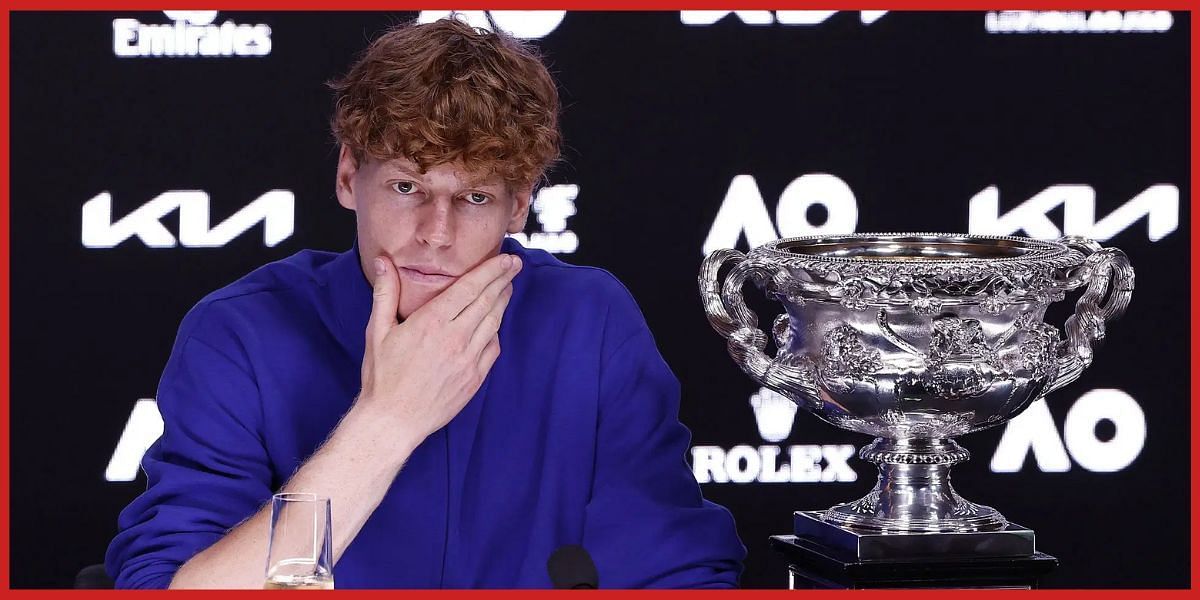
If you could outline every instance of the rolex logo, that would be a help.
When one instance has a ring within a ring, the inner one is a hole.
[[[785,396],[773,390],[764,387],[750,397],[750,403],[753,409],[759,433],[763,440],[770,442],[779,442],[787,438],[792,429],[797,408],[797,404]]]

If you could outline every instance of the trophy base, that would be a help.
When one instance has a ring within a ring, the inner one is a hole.
[[[861,559],[836,548],[790,534],[770,537],[771,547],[786,559],[789,569],[789,589],[945,588],[968,589],[1036,589],[1041,578],[1057,566],[1057,558],[1036,551],[1028,555],[988,557],[953,555],[919,558]]]
[[[1027,557],[1035,554],[1035,536],[1032,530],[1010,523],[1001,529],[993,531],[939,532],[906,533],[859,531],[824,521],[821,511],[795,511],[794,516],[794,533],[796,537],[823,546],[857,560],[877,560],[943,558],[948,556],[980,558]]]

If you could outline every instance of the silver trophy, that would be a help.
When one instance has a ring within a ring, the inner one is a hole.
[[[755,381],[784,395],[829,424],[876,437],[859,455],[879,468],[877,484],[865,497],[821,511],[798,511],[795,515],[795,534],[839,547],[861,558],[954,553],[979,556],[1032,554],[1034,532],[1009,522],[996,509],[962,499],[950,485],[949,469],[970,455],[952,438],[1005,423],[1039,398],[1077,379],[1092,360],[1094,345],[1105,336],[1105,324],[1125,312],[1134,286],[1134,273],[1124,252],[1078,236],[1046,241],[1018,237],[923,233],[890,233],[789,238],[765,244],[745,254],[729,249],[714,251],[704,260],[698,282],[710,325],[726,339],[732,359]],[[741,294],[747,279],[785,307],[771,329],[777,351],[767,355],[767,338]],[[1047,307],[1078,288],[1085,288],[1062,334],[1043,320]],[[732,265],[722,281],[718,271]]]

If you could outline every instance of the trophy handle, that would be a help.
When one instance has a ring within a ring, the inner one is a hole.
[[[728,341],[728,351],[739,367],[758,383],[797,400],[804,396],[815,399],[819,396],[811,370],[785,356],[770,357],[765,351],[767,339],[763,331],[758,328],[758,316],[745,305],[742,288],[746,280],[783,282],[788,275],[778,266],[748,257],[743,253],[732,249],[720,249],[709,254],[703,262],[698,280],[704,306],[710,325]],[[787,328],[786,313],[776,323],[777,340],[784,336],[778,330]],[[734,265],[722,284],[717,272],[728,263]],[[783,354],[780,348],[776,354]]]
[[[1116,248],[1103,248],[1093,240],[1077,236],[1067,236],[1057,240],[1085,255],[1081,276],[1087,283],[1087,288],[1076,304],[1076,312],[1065,321],[1066,339],[1058,360],[1059,366],[1057,377],[1048,385],[1044,393],[1049,393],[1076,380],[1092,362],[1094,349],[1105,336],[1105,323],[1121,316],[1128,306],[1134,286],[1134,272],[1125,253]]]

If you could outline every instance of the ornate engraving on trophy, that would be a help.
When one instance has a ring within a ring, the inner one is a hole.
[[[951,314],[933,319],[927,369],[922,378],[923,385],[934,395],[953,400],[960,400],[978,396],[989,390],[996,378],[1004,378],[1008,375],[1000,365],[995,351],[988,347],[983,338],[982,325],[978,319],[963,319]]]
[[[820,382],[829,389],[841,392],[850,392],[856,383],[874,385],[877,381],[871,376],[882,368],[882,361],[878,350],[867,347],[861,340],[857,330],[853,326],[843,323],[828,331],[824,337],[818,371]]]
[[[1033,322],[1031,317],[1027,318],[1030,313],[1026,313],[1021,316],[1024,322],[1018,326],[1022,335],[1019,342],[1017,355],[1019,359],[1020,368],[1027,370],[1033,378],[1041,380],[1052,379],[1057,373],[1057,362],[1055,356],[1055,351],[1060,344],[1060,337],[1057,329],[1047,324],[1039,322]]]

